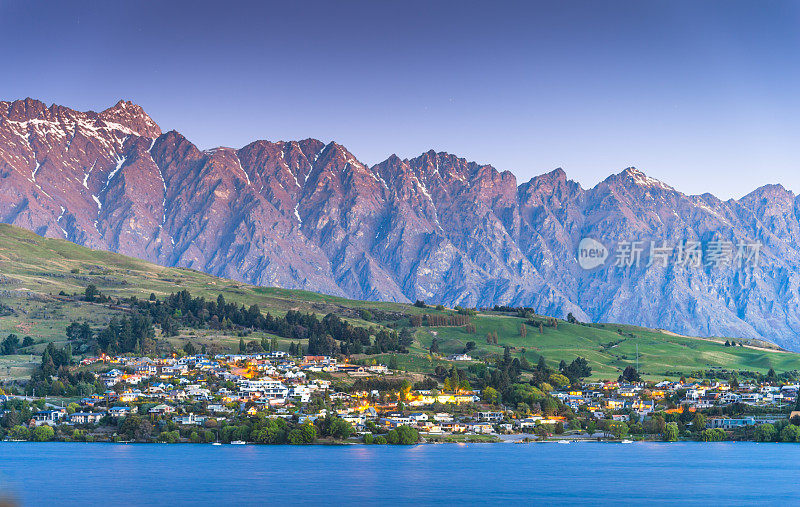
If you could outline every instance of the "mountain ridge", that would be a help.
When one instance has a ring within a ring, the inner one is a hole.
[[[498,303],[533,307],[540,313],[562,317],[569,313],[584,321],[612,321],[662,328],[683,334],[766,338],[786,347],[798,347],[800,266],[800,216],[797,196],[778,185],[764,185],[740,199],[721,200],[710,194],[687,195],[633,167],[612,175],[590,188],[584,188],[559,168],[519,184],[512,173],[433,149],[406,160],[395,155],[368,167],[341,144],[313,139],[272,142],[260,139],[240,148],[199,149],[176,130],[163,132],[141,107],[124,100],[101,112],[83,112],[28,99],[0,104],[0,221],[27,228],[43,236],[65,238],[82,245],[121,253],[169,266],[191,267],[219,276],[258,284],[310,290],[351,298],[406,302],[420,299],[449,305],[490,306]],[[596,237],[609,246],[626,241],[712,241],[716,238],[763,243],[763,268],[747,271],[648,266],[625,270],[609,267],[594,271],[580,270],[575,254],[582,237]]]

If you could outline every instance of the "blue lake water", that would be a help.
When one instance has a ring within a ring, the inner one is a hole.
[[[391,504],[439,505],[490,503],[517,504],[595,504],[657,502],[663,504],[785,504],[800,500],[800,487],[795,476],[800,457],[800,445],[739,443],[642,443],[628,444],[574,443],[570,445],[544,444],[494,444],[395,446],[278,446],[144,445],[57,443],[0,443],[0,495],[11,496],[23,505],[54,505],[101,504],[124,505],[259,505],[276,503]]]

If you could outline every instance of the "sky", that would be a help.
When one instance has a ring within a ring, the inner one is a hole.
[[[29,97],[82,110],[103,110],[122,98],[139,103],[164,130],[177,129],[202,149],[223,146],[239,147],[257,139],[288,140],[312,137],[341,143],[366,164],[378,163],[394,153],[405,159],[433,148],[513,172],[520,183],[559,166],[586,188],[631,165],[687,193],[737,198],[766,183],[779,183],[800,193],[800,2],[678,1],[587,2],[566,0],[547,2],[326,1],[238,2],[31,2],[0,0],[0,101]]]

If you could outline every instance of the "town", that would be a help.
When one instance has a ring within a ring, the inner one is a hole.
[[[503,393],[489,386],[481,391],[470,388],[466,375],[456,364],[475,362],[466,353],[449,357],[454,367],[444,372],[443,387],[435,377],[397,371],[380,364],[358,364],[328,356],[291,356],[283,350],[251,354],[176,354],[163,358],[100,355],[85,358],[71,368],[82,371],[81,396],[74,399],[23,392],[17,385],[3,391],[0,423],[5,440],[112,442],[186,442],[215,444],[280,443],[304,444],[319,443],[412,444],[420,442],[514,442],[553,441],[566,442],[608,440],[718,440],[800,441],[800,413],[797,409],[798,384],[779,379],[773,371],[759,379],[720,381],[686,379],[644,382],[631,366],[615,381],[570,380],[560,371],[551,371],[542,363],[546,382],[511,384]]]

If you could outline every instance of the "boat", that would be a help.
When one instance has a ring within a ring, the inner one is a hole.
[[[631,440],[625,439],[620,442],[623,444],[630,444],[634,442]]]
[[[245,441],[237,440],[235,441],[231,441],[230,444],[233,445],[245,445],[246,443]]]
[[[222,444],[218,442],[215,442],[211,444],[217,446],[222,445]]]
[[[557,443],[560,444],[568,444],[571,442],[567,440],[558,440]]]

